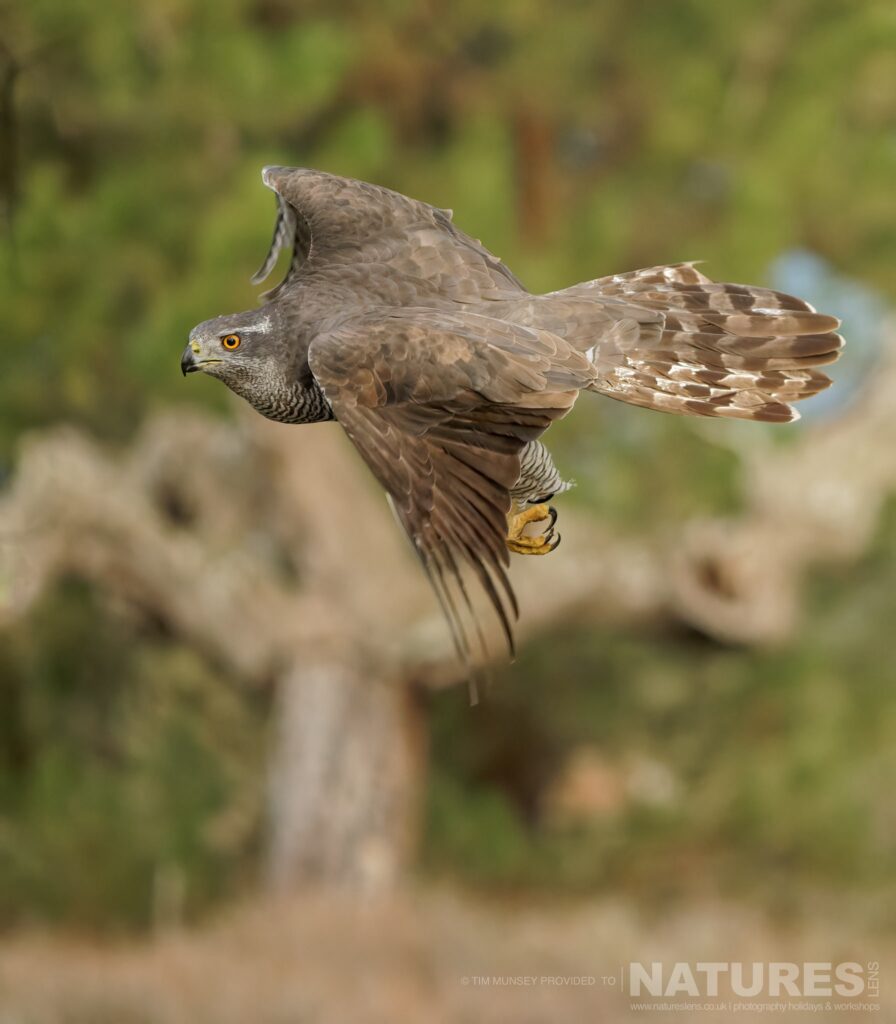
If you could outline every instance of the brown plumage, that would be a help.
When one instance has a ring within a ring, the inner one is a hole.
[[[767,289],[714,283],[691,264],[658,267],[602,278],[545,295],[531,295],[501,261],[453,225],[450,213],[376,186],[309,170],[266,167],[263,180],[278,196],[278,216],[270,251],[254,281],[268,277],[282,248],[294,250],[288,273],[259,310],[214,318],[194,328],[182,366],[216,375],[266,415],[292,423],[338,419],[385,490],[440,598],[462,658],[471,658],[463,605],[472,613],[461,570],[468,565],[495,608],[512,650],[512,623],[518,609],[508,577],[508,512],[540,501],[564,486],[537,439],[553,421],[566,415],[583,389],[665,412],[785,422],[797,417],[790,403],[817,393],[831,382],[818,368],[835,359],[842,343],[835,318],[817,313],[804,301]]]

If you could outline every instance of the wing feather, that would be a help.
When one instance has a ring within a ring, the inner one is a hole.
[[[397,307],[412,305],[426,295],[429,305],[445,305],[450,301],[469,303],[525,292],[522,285],[501,260],[452,224],[451,213],[380,186],[305,168],[265,167],[262,173],[263,182],[278,195],[281,210],[271,249],[259,273],[270,272],[280,248],[289,243],[290,218],[295,218],[295,236],[300,244],[292,246],[299,259],[274,294],[298,281],[302,267],[313,265],[316,289],[342,289],[350,279],[352,299]]]
[[[292,252],[289,268],[284,278],[278,285],[264,293],[263,297],[269,300],[275,297],[294,280],[300,269],[311,256],[311,238],[310,229],[304,217],[281,196],[277,195],[277,215],[271,243],[265,259],[258,271],[251,278],[252,284],[260,284],[268,278],[276,265],[280,252],[286,248],[290,248]]]
[[[465,565],[494,609],[509,650],[514,650],[513,625],[519,609],[508,575],[509,553],[505,543],[511,488],[520,476],[520,450],[572,407],[578,389],[593,378],[594,370],[587,358],[541,332],[496,321],[480,315],[442,314],[433,310],[391,310],[362,314],[312,341],[308,360],[339,421],[389,495],[397,517],[409,535],[447,617],[458,653],[469,665],[472,647],[462,611],[471,619],[482,648],[484,640],[462,572]]]

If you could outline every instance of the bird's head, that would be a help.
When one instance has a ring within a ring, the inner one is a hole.
[[[220,379],[236,393],[244,393],[271,380],[275,373],[282,374],[284,365],[284,351],[279,312],[269,305],[258,309],[216,317],[199,324],[190,332],[189,340],[181,359],[181,369],[184,374],[200,371]]]

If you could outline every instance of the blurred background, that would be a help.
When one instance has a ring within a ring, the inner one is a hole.
[[[0,396],[0,1018],[5,1023],[630,1020],[629,1002],[599,980],[631,960],[856,960],[882,963],[881,1001],[896,1015],[896,941],[896,502],[896,337],[889,313],[896,294],[896,13],[875,0],[510,2],[161,0],[149,3],[35,0],[0,7],[0,305],[4,338]],[[588,398],[550,434],[558,464],[579,486],[562,500],[563,547],[544,564],[515,566],[524,648],[472,705],[436,610],[373,483],[334,425],[292,429],[262,422],[210,379],[181,379],[178,358],[193,323],[258,301],[248,279],[267,249],[275,205],[258,172],[267,163],[311,166],[376,182],[455,211],[455,223],[504,258],[533,292],[655,263],[699,258],[714,279],[777,286],[842,317],[848,345],[832,387],[791,428],[681,420]],[[481,986],[464,977],[592,976],[594,985]]]

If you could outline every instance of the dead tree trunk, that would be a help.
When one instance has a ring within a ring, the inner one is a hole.
[[[279,683],[278,734],[271,763],[270,786],[271,831],[268,858],[269,878],[276,888],[289,887],[298,878],[336,878],[364,891],[378,891],[391,886],[404,874],[414,851],[425,766],[422,755],[422,725],[409,688],[380,677],[356,659],[335,656],[307,658],[290,670]]]

